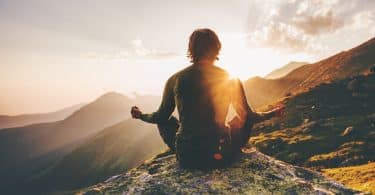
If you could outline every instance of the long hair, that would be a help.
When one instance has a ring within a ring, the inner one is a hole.
[[[196,63],[203,59],[214,60],[214,59],[218,59],[217,57],[220,51],[221,47],[221,43],[216,33],[210,29],[206,28],[201,28],[203,29],[198,29],[193,32],[190,36],[189,41],[187,56],[190,60],[191,62]]]

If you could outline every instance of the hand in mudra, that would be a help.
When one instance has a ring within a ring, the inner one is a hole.
[[[131,109],[131,112],[132,118],[137,119],[139,119],[140,118],[142,113],[138,107],[137,106],[133,106]]]
[[[282,117],[285,113],[285,105],[283,104],[279,104],[273,111],[275,112],[275,116],[278,117]]]
[[[238,129],[242,128],[242,127],[244,123],[244,121],[242,121],[239,117],[235,116],[232,120],[228,122],[229,128],[232,129]]]

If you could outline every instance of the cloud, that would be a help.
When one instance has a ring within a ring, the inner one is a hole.
[[[271,1],[255,1],[256,3],[252,4],[248,20],[247,31],[250,47],[266,47],[275,49],[280,51],[291,52],[299,52],[308,53],[316,55],[326,53],[325,40],[332,36],[345,37],[345,32],[349,29],[353,29],[361,27],[361,29],[368,28],[369,32],[373,34],[375,28],[373,27],[374,19],[375,1],[363,0],[354,1],[346,0],[291,0],[287,1],[281,0],[275,0]]]
[[[118,62],[132,60],[160,60],[172,58],[180,56],[182,56],[181,54],[174,52],[163,51],[154,49],[148,49],[144,46],[143,41],[139,39],[135,39],[130,42],[130,48],[121,50],[121,51],[110,53],[103,53],[89,52],[82,55],[80,57],[95,59],[102,61],[114,61]]]
[[[343,27],[344,22],[342,21],[338,18],[333,15],[332,10],[331,10],[324,12],[320,11],[316,11],[316,12],[312,14],[308,13],[303,13],[297,14],[294,18],[293,16],[292,22],[295,26],[303,31],[307,34],[314,35],[327,32],[333,32],[337,30],[342,27]]]
[[[371,11],[365,10],[367,11],[363,11],[354,15],[352,22],[354,28],[359,29],[363,28],[367,28],[368,31],[370,31],[370,33],[375,34],[375,11]]]
[[[250,35],[249,37],[251,45],[255,46],[264,47],[269,47],[273,48],[280,49],[287,52],[293,52],[308,51],[312,53],[317,52],[321,49],[312,43],[312,39],[311,36],[305,34],[298,29],[291,25],[279,22],[275,23],[276,22],[271,22],[259,30]]]
[[[163,51],[152,49],[148,49],[144,47],[143,41],[139,39],[136,39],[131,42],[133,47],[133,50],[131,51],[131,55],[132,53],[134,57],[138,57],[150,59],[161,59],[174,57],[179,56],[179,54],[175,52]]]

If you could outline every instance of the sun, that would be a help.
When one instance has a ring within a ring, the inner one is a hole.
[[[273,70],[292,61],[313,61],[311,55],[304,53],[287,53],[279,51],[269,47],[258,47],[249,45],[248,40],[247,42],[246,34],[242,33],[232,33],[230,34],[222,32],[224,33],[218,33],[221,35],[220,38],[222,45],[222,49],[219,55],[219,61],[216,63],[227,71],[228,71],[232,78],[238,78],[242,80],[246,80],[252,77],[257,76],[265,76]]]
[[[220,54],[218,64],[226,70],[228,71],[232,78],[238,78],[242,80],[245,80],[254,75],[259,74],[258,68],[252,64],[259,64],[258,60],[261,59],[259,55],[258,58],[254,53],[255,50],[248,48],[246,44],[246,40],[243,36],[235,34],[236,35],[223,35],[221,39],[222,43],[222,50]]]
[[[231,78],[238,78],[242,80],[247,79],[252,76],[256,74],[254,70],[255,67],[251,65],[254,63],[254,59],[250,58],[250,55],[246,48],[237,48],[230,51],[225,51],[220,55],[218,64],[223,68],[229,73]]]

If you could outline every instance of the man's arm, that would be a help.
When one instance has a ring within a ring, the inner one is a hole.
[[[267,112],[255,112],[251,111],[250,118],[254,120],[254,123],[258,123],[271,118],[277,116],[276,111],[274,110]]]
[[[161,104],[156,112],[154,112],[150,114],[140,114],[140,119],[146,122],[153,123],[157,123],[155,124],[161,123],[168,120],[170,117],[175,108],[175,104],[173,88],[174,88],[175,81],[175,77],[173,76],[169,78],[165,86],[164,90]]]
[[[238,116],[237,116],[239,120],[237,121],[241,124],[236,124],[239,125],[241,127],[243,126],[247,119],[249,115],[251,110],[246,99],[245,92],[241,82],[239,79],[233,79],[232,81],[231,79],[231,84],[229,87],[231,90],[230,95],[231,93],[231,102]]]
[[[267,112],[258,113],[253,111],[247,101],[244,88],[242,82],[238,79],[234,79],[233,82],[232,88],[233,90],[231,94],[232,94],[232,103],[236,111],[239,116],[241,121],[251,119],[253,124],[256,123],[269,119],[276,116],[279,110],[277,109]]]

